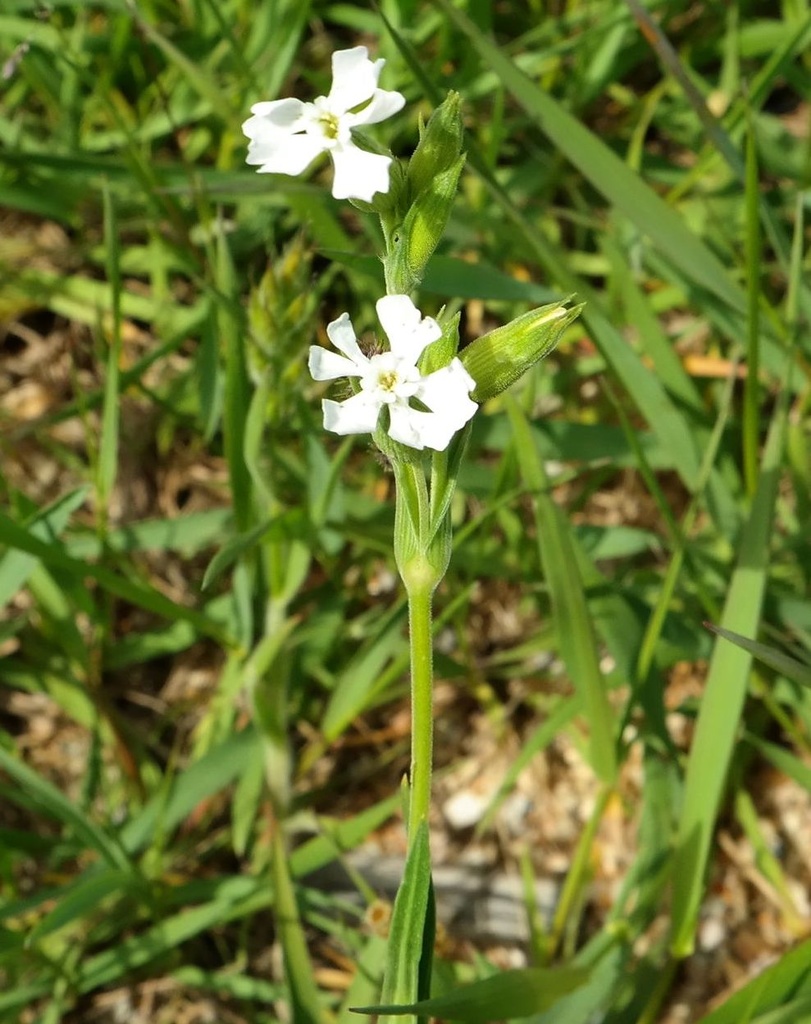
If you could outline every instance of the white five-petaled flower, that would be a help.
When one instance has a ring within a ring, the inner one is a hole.
[[[329,94],[307,103],[293,98],[258,103],[251,107],[252,116],[241,127],[250,141],[246,162],[259,165],[259,172],[299,175],[320,153],[329,152],[334,164],[333,196],[338,199],[354,198],[371,201],[376,192],[388,193],[390,157],[367,152],[357,147],[352,141],[352,128],[377,123],[398,112],[406,101],[400,92],[377,89],[376,85],[385,60],[369,61],[367,47],[359,46],[352,49],[335,52],[332,57],[333,80]]]
[[[359,377],[360,391],[343,402],[323,400],[324,428],[339,434],[367,433],[376,430],[381,410],[386,405],[389,413],[388,435],[394,440],[417,449],[429,448],[440,451],[446,449],[453,435],[476,413],[477,405],[469,396],[476,384],[457,357],[446,366],[424,377],[416,364],[426,347],[441,336],[441,328],[433,318],[423,317],[407,295],[388,295],[376,303],[378,317],[389,340],[390,350],[367,356],[361,351],[349,316],[346,312],[327,326],[328,337],[341,355],[316,346],[310,347],[309,368],[315,380],[331,380],[343,377]],[[411,404],[412,398],[422,404],[422,410]]]

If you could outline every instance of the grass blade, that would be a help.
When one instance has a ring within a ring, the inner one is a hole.
[[[807,664],[789,656],[774,648],[752,640],[734,632],[709,623],[705,623],[706,628],[740,648],[748,652],[755,658],[787,678],[803,686],[811,686],[811,665]]]
[[[715,644],[687,769],[684,797],[674,863],[673,927],[671,949],[676,958],[690,955],[693,949],[695,928],[704,888],[705,872],[713,828],[734,748],[738,724],[746,693],[751,653],[727,644]],[[745,634],[754,634],[757,630],[766,583],[771,530],[786,432],[788,388],[784,388],[766,443],[758,486],[740,542],[740,554],[729,588],[722,617],[722,628]]]
[[[41,560],[46,565],[65,570],[81,580],[87,578],[93,579],[108,592],[173,621],[181,620],[190,622],[198,628],[204,635],[214,637],[228,647],[236,646],[234,642],[222,628],[202,613],[174,602],[155,589],[151,589],[131,581],[101,566],[86,563],[69,555],[61,544],[45,542],[0,512],[0,543],[30,554]]]
[[[272,855],[272,870],[275,899],[276,923],[283,952],[286,978],[290,989],[292,1019],[299,1024],[322,1024],[325,1020],[318,999],[318,990],[314,977],[289,868],[288,855],[281,823],[275,822]]]
[[[16,758],[0,745],[0,767],[23,791],[27,799],[32,800],[48,814],[69,828],[74,836],[80,839],[88,849],[93,850],[112,868],[132,873],[132,867],[122,845],[88,817],[70,800],[54,786]]]
[[[606,783],[614,780],[617,768],[613,726],[614,716],[608,700],[594,633],[569,529],[560,511],[548,492],[548,480],[526,418],[514,400],[507,398],[507,408],[515,437],[515,449],[522,477],[533,498],[540,556],[550,593],[561,655],[574,685],[581,694],[589,728],[590,762],[595,773]]]
[[[121,297],[120,248],[115,207],[109,185],[106,181],[103,191],[104,207],[104,237],[111,306],[110,339],[108,350],[103,395],[101,433],[96,476],[98,527],[102,537],[106,532],[106,519],[109,502],[117,478],[120,410],[120,368],[122,339],[121,332]],[[102,324],[102,337],[106,333]]]
[[[575,968],[546,969],[542,968],[508,970],[458,989],[448,994],[408,1005],[384,1005],[359,1009],[354,1011],[365,1014],[380,1013],[397,1017],[415,1013],[437,1016],[467,1024],[488,1024],[496,1019],[503,1019],[506,1013],[510,1019],[523,1018],[551,1007],[556,1001],[584,984],[590,978],[587,970]]]
[[[754,129],[750,123],[747,141],[746,155],[745,236],[747,287],[747,372],[744,383],[744,396],[742,429],[744,474],[748,495],[754,495],[757,486],[759,442],[761,434],[760,409],[760,318],[762,254],[760,240],[758,206],[760,189],[756,145]]]
[[[491,69],[538,126],[594,186],[697,286],[710,291],[736,310],[743,310],[745,299],[719,260],[686,226],[682,218],[650,188],[606,145],[577,119],[566,111],[547,93],[534,84],[499,47],[479,31],[470,19],[447,0],[433,0],[456,26],[468,37],[484,62]]]
[[[811,996],[811,974],[807,968],[811,958],[811,940],[807,940],[769,967],[743,987],[721,1006],[702,1018],[699,1024],[745,1024],[756,1021],[765,1024],[768,1019],[764,1015],[785,1008],[791,1000],[803,998],[806,1002]],[[798,1015],[784,1018],[784,1022],[806,1020],[807,1016]]]
[[[67,494],[33,517],[29,525],[32,535],[46,543],[48,539],[60,536],[66,528],[72,514],[85,503],[88,489],[81,487]],[[37,558],[18,549],[11,549],[0,558],[0,607],[4,607],[25,584],[38,563]]]

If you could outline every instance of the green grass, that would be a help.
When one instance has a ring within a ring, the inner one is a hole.
[[[258,100],[326,91],[331,51],[363,42],[388,61],[381,84],[406,94],[407,108],[374,135],[407,158],[424,120],[451,88],[462,95],[467,165],[449,226],[418,293],[423,312],[461,311],[464,340],[572,292],[587,305],[552,355],[477,414],[453,506],[455,554],[436,600],[437,675],[453,688],[451,723],[482,719],[513,756],[474,839],[489,834],[522,771],[568,750],[594,781],[554,920],[534,923],[534,967],[571,967],[580,987],[531,1003],[540,974],[524,976],[520,1011],[548,1024],[664,1022],[697,964],[698,923],[731,869],[717,830],[752,850],[747,914],[768,912],[781,936],[770,967],[733,997],[708,980],[691,1021],[800,1021],[811,999],[809,922],[793,894],[811,880],[789,833],[770,838],[769,786],[788,779],[799,801],[809,788],[811,693],[775,657],[762,661],[703,628],[705,619],[807,662],[811,648],[809,501],[808,47],[811,13],[807,0],[729,5],[656,2],[650,25],[637,3],[381,2],[380,9],[318,0],[58,3],[6,0],[0,21],[0,321],[0,1021],[70,1024],[156,985],[155,1021],[180,1019],[184,1007],[203,1004],[224,1020],[270,1023],[294,1006],[297,1021],[360,1021],[348,1008],[379,1003],[386,948],[353,908],[306,879],[401,815],[398,781],[408,764],[407,740],[395,723],[406,701],[408,656],[404,595],[385,584],[392,569],[393,483],[366,440],[325,436],[305,354],[343,310],[368,334],[384,283],[378,222],[332,199],[323,165],[299,179],[254,174],[239,127]],[[592,899],[596,849],[618,813],[628,860],[609,907]],[[439,954],[434,981],[440,1007],[452,986],[495,975],[486,957]],[[470,756],[440,717],[437,750],[441,778]],[[487,635],[481,610],[504,606],[521,624],[519,634]],[[545,853],[528,827],[520,870],[542,872]],[[683,673],[701,683],[699,700],[677,688]],[[694,739],[674,732],[674,712]],[[342,969],[347,991],[324,969]],[[285,970],[269,953],[279,939]]]

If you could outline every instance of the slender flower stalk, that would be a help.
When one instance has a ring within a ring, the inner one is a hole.
[[[408,816],[408,845],[412,849],[421,823],[427,821],[430,807],[433,752],[433,658],[432,602],[434,591],[444,575],[449,561],[451,540],[447,509],[435,509],[433,498],[436,487],[448,483],[444,470],[448,461],[444,452],[432,455],[434,467],[431,494],[422,464],[394,464],[396,491],[394,546],[396,562],[408,597],[412,716],[411,741],[410,801]]]
[[[413,844],[419,824],[428,818],[430,805],[433,756],[433,670],[432,647],[432,602],[433,586],[424,582],[407,585],[411,675],[411,706],[412,712],[411,745],[410,798],[408,821],[408,835],[409,847]]]

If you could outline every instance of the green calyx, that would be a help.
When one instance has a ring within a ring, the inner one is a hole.
[[[394,553],[398,570],[409,593],[420,591],[432,593],[446,573],[452,552],[452,533],[450,515],[450,503],[455,487],[459,464],[469,433],[467,429],[451,445],[457,455],[437,451],[431,455],[430,477],[426,476],[426,465],[392,463],[397,485],[396,496],[394,540]]]
[[[450,170],[457,162],[462,153],[463,126],[459,93],[450,91],[444,102],[435,110],[426,125],[420,125],[420,139],[416,149],[409,162],[407,174],[412,202],[432,192],[436,178]]]
[[[572,307],[565,306],[568,298],[560,302],[552,303],[531,311],[475,340],[459,353],[459,358],[477,385],[471,396],[475,402],[481,403],[505,390],[555,347],[564,331],[581,313],[583,304]]]
[[[387,239],[386,276],[388,290],[405,294],[417,287],[422,278],[427,262],[439,243],[449,218],[465,159],[462,149],[463,129],[459,94],[451,92],[420,129],[420,141],[405,170],[398,200],[382,218]]]
[[[430,188],[426,189],[414,202],[403,224],[403,241],[402,256],[405,260],[408,272],[415,281],[421,280],[428,261],[441,239],[448,221],[465,161],[464,155],[460,155],[450,166],[435,175]]]

